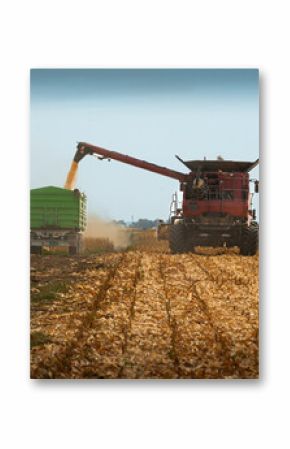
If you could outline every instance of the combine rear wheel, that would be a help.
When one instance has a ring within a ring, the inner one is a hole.
[[[174,224],[169,227],[169,245],[170,249],[173,254],[189,252],[190,250],[190,246],[187,237],[186,229],[183,223],[176,223],[178,224]]]
[[[259,228],[257,223],[253,223],[248,227],[244,228],[242,232],[242,241],[240,245],[240,254],[243,255],[248,256],[252,256],[256,254],[258,247],[258,234]]]

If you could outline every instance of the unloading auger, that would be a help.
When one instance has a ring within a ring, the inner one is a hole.
[[[220,157],[216,160],[195,160],[185,161],[176,156],[190,171],[186,174],[117,152],[113,151],[84,142],[79,142],[77,148],[72,165],[76,169],[79,162],[87,155],[97,155],[100,160],[114,160],[153,172],[179,181],[180,190],[183,194],[182,207],[178,207],[177,199],[175,198],[169,222],[159,225],[167,230],[162,235],[167,235],[172,253],[181,253],[193,251],[196,246],[239,246],[241,254],[247,256],[256,254],[258,246],[258,224],[256,220],[256,212],[252,206],[253,193],[250,192],[250,182],[254,182],[256,194],[258,192],[258,180],[249,178],[249,172],[259,163],[259,159],[253,162],[242,161],[224,160]]]

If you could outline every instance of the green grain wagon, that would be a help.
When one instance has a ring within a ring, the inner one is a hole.
[[[82,233],[85,231],[87,222],[87,203],[85,194],[76,189],[73,191],[53,186],[49,186],[30,190],[30,216],[31,238],[31,253],[41,253],[44,246],[49,247],[55,247],[57,246],[68,247],[70,254],[77,254],[81,251],[82,245]]]

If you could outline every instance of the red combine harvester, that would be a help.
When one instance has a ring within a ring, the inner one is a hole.
[[[183,193],[182,207],[178,207],[177,194],[173,199],[169,224],[162,223],[159,227],[159,235],[167,236],[172,253],[181,253],[193,251],[196,246],[226,247],[239,246],[241,255],[250,256],[256,253],[258,246],[258,224],[255,220],[256,212],[252,207],[252,199],[253,195],[250,191],[250,181],[254,183],[254,191],[258,193],[258,180],[249,179],[249,172],[259,163],[259,159],[253,162],[224,160],[220,157],[216,160],[202,160],[184,161],[176,156],[190,171],[189,173],[182,173],[113,151],[108,150],[88,143],[80,142],[77,147],[77,151],[73,159],[77,163],[87,155],[99,154],[99,159],[112,159],[168,177],[178,180],[180,184],[180,189]]]

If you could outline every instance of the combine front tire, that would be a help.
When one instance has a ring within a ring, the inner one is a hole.
[[[169,245],[170,249],[173,254],[189,252],[189,245],[187,240],[186,229],[184,225],[185,224],[179,223],[177,224],[172,224],[169,229]]]
[[[258,233],[259,229],[257,224],[256,223],[252,223],[249,227],[243,229],[242,234],[242,241],[240,247],[240,254],[246,256],[252,256],[256,254],[258,247]]]

